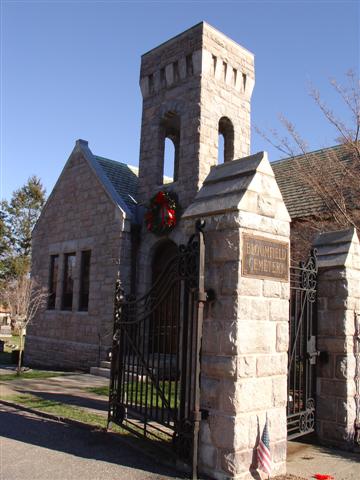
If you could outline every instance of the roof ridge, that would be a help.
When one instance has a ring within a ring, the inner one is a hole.
[[[126,163],[111,159],[97,155],[94,155],[94,157],[98,160],[105,160],[103,161],[111,162],[117,165],[121,165],[134,168],[138,168],[137,166],[128,164]]]
[[[343,144],[339,144],[329,147],[325,147],[302,154],[292,156],[276,160],[271,162],[271,165],[276,164],[290,160],[300,158],[300,157],[304,157],[305,155],[316,154],[320,152],[325,152],[329,150],[337,149],[346,146]]]

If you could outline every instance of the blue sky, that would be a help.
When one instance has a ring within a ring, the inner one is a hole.
[[[256,80],[252,103],[252,123],[263,129],[279,126],[278,115],[282,113],[292,120],[313,150],[335,144],[336,133],[323,118],[308,94],[309,83],[314,84],[334,110],[346,118],[347,112],[329,85],[330,76],[342,81],[350,68],[359,72],[359,1],[265,1],[130,1],[1,1],[1,198],[7,198],[33,174],[38,175],[50,192],[68,157],[77,138],[87,139],[93,153],[134,165],[138,165],[141,112],[141,97],[138,83],[141,54],[202,20],[211,24],[255,54]],[[279,153],[268,146],[260,136],[253,132],[251,151],[267,150],[272,160],[280,158]]]

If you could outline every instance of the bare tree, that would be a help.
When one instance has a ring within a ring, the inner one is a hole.
[[[360,87],[359,80],[353,71],[348,71],[346,85],[342,85],[334,79],[330,80],[331,85],[342,100],[350,115],[350,121],[344,121],[333,111],[323,99],[318,90],[311,87],[310,94],[328,122],[336,129],[336,142],[341,146],[323,150],[320,159],[319,152],[310,152],[307,143],[298,132],[293,124],[284,116],[280,114],[280,122],[285,131],[285,136],[281,136],[275,129],[268,134],[256,127],[256,131],[283,155],[293,158],[292,167],[296,176],[305,188],[310,189],[316,204],[313,209],[312,215],[303,219],[311,229],[321,231],[324,226],[334,225],[341,228],[353,226],[360,232],[360,144],[359,140],[360,130]]]
[[[2,291],[3,301],[9,306],[11,318],[15,323],[19,329],[20,341],[20,346],[17,370],[18,374],[20,374],[24,344],[24,336],[26,333],[26,327],[34,318],[37,312],[45,307],[48,296],[48,291],[43,287],[39,286],[36,280],[27,275],[23,275],[7,282]]]

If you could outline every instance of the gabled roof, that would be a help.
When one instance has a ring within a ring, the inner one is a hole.
[[[132,195],[136,193],[137,183],[136,167],[132,167],[122,163],[94,155],[89,148],[86,140],[78,139],[76,143],[74,151],[80,150],[85,158],[104,187],[106,191],[112,200],[124,213],[130,219],[136,205],[136,198]]]
[[[293,219],[306,217],[324,211],[325,206],[323,201],[306,179],[304,172],[316,164],[321,171],[321,164],[326,165],[326,160],[333,154],[344,163],[351,162],[351,155],[345,145],[338,145],[309,153],[308,155],[301,155],[275,161],[270,164],[272,168],[284,201],[290,216]],[[112,198],[128,215],[132,216],[136,204],[138,181],[138,168],[130,165],[92,154],[86,141],[78,140],[77,145],[83,152],[95,171],[98,177]]]
[[[273,170],[285,203],[289,213],[292,219],[306,217],[324,211],[325,206],[323,201],[309,183],[304,172],[318,174],[318,170],[311,171],[314,166],[321,169],[322,163],[325,169],[330,155],[336,155],[337,159],[344,163],[351,162],[351,155],[346,145],[338,145],[331,147],[322,149],[317,151],[311,152],[307,155],[301,155],[279,160],[271,163]]]

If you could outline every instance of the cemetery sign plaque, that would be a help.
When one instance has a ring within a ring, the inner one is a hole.
[[[264,278],[279,281],[288,281],[289,275],[289,248],[288,243],[248,234],[243,234],[242,238],[243,242],[242,249],[242,275],[247,277]]]

